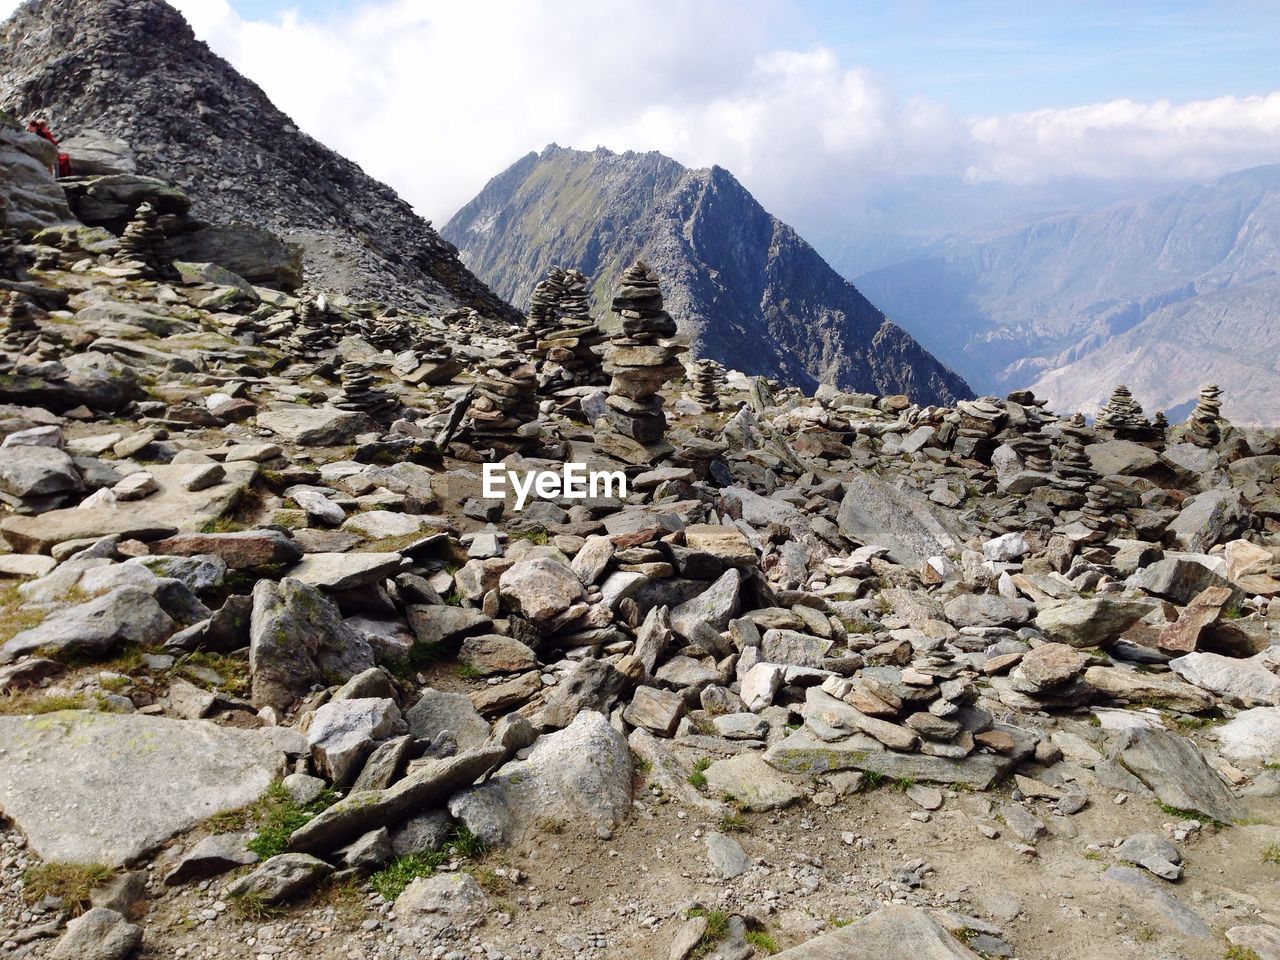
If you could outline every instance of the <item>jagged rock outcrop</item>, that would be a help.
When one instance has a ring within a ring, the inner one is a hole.
[[[375,299],[442,312],[460,305],[516,323],[520,316],[467,271],[452,248],[392,190],[299,130],[259,89],[197,39],[180,13],[161,0],[31,0],[0,27],[0,105],[20,116],[37,109],[47,112],[56,131],[66,139],[87,129],[123,138],[133,150],[138,173],[168,181],[194,198],[193,215],[217,223],[245,222],[303,245],[307,270],[323,287],[361,299]]]
[[[530,154],[496,177],[444,227],[443,234],[457,244],[466,263],[505,297],[520,298],[553,264],[573,265],[594,278],[595,301],[603,304],[629,264],[643,258],[663,279],[668,308],[691,341],[694,352],[750,374],[764,374],[809,390],[825,382],[843,389],[889,394],[904,393],[923,403],[949,403],[972,395],[961,377],[940,363],[830,268],[794,230],[766,212],[734,176],[720,167],[692,171],[659,153],[580,152],[549,145],[541,154]]]

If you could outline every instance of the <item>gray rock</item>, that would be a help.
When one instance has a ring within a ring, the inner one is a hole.
[[[623,719],[632,726],[641,727],[659,736],[670,737],[674,735],[676,728],[685,712],[685,700],[677,693],[652,687],[638,687],[631,702],[623,712]]]
[[[280,530],[268,529],[211,534],[197,533],[182,533],[152,544],[152,553],[183,556],[212,555],[220,557],[230,569],[245,569],[270,565],[293,563],[301,558],[302,552],[294,540]]]
[[[1259,763],[1280,762],[1280,707],[1259,707],[1241,711],[1228,722],[1216,728],[1220,753],[1234,762]]]
[[[770,747],[765,754],[765,761],[780,771],[813,776],[845,770],[858,770],[875,773],[893,780],[906,779],[925,782],[963,784],[978,790],[987,790],[1012,767],[1012,760],[1006,756],[975,752],[961,759],[900,752],[889,750],[870,736],[857,735],[835,742],[824,741],[802,728]]]
[[[1156,465],[1160,459],[1158,453],[1149,447],[1131,441],[1118,439],[1089,444],[1085,448],[1094,469],[1100,476],[1132,475],[1140,473]]]
[[[944,609],[947,617],[951,622],[960,627],[972,626],[981,627],[1016,626],[1029,621],[1036,608],[1030,602],[1019,598],[1009,598],[993,594],[962,594],[945,603]]]
[[[762,739],[766,738],[771,728],[769,722],[763,718],[752,713],[744,712],[718,716],[713,719],[712,723],[719,735],[729,740]]]
[[[403,735],[381,742],[376,746],[363,765],[359,775],[351,787],[352,792],[384,789],[392,785],[403,773],[414,744],[414,738],[410,735]]]
[[[585,542],[573,559],[571,567],[585,586],[595,584],[608,566],[614,555],[614,544],[609,536],[593,535],[586,538]]]
[[[856,543],[886,547],[890,558],[903,565],[918,568],[928,557],[955,552],[970,535],[954,518],[915,493],[897,489],[866,470],[855,474],[848,483],[837,514],[837,522],[841,533]]]
[[[978,956],[948,933],[925,909],[908,906],[885,906],[856,922],[775,955],[775,960],[978,960]]]
[[[1232,823],[1241,817],[1239,806],[1197,746],[1187,738],[1168,731],[1141,727],[1132,727],[1118,732],[1110,754],[1155,793],[1161,802],[1176,809],[1189,811],[1225,823]]]
[[[1150,602],[1107,597],[1093,597],[1048,602],[1040,605],[1035,621],[1035,626],[1051,639],[1074,647],[1086,647],[1104,645],[1114,640],[1151,610]]]
[[[763,635],[759,653],[765,662],[818,669],[823,667],[824,658],[833,646],[832,641],[790,629],[768,629]]]
[[[490,735],[490,725],[478,713],[468,697],[462,694],[448,693],[426,687],[417,703],[404,715],[411,733],[419,739],[432,740],[445,730],[452,734],[460,750],[469,750],[483,743]]]
[[[309,407],[298,405],[289,405],[278,409],[260,412],[257,417],[258,426],[298,446],[339,446],[350,443],[358,434],[377,430],[376,424],[363,413],[345,411],[329,407]]]
[[[632,760],[627,742],[602,715],[588,710],[578,715],[566,728],[543,736],[535,743],[527,758],[507,763],[485,783],[458,793],[449,803],[450,813],[481,839],[491,845],[513,844],[538,831],[543,824],[554,823],[572,827],[616,827],[629,814],[632,796]]]
[[[1280,706],[1280,676],[1270,670],[1260,658],[1236,659],[1213,653],[1194,652],[1170,661],[1170,668],[1189,683],[1228,699],[1232,703],[1244,706]]]
[[[195,555],[187,557],[161,556],[151,556],[134,558],[126,561],[126,565],[133,564],[143,566],[152,571],[157,577],[181,580],[192,592],[199,594],[223,585],[228,566],[220,557]]]
[[[405,725],[393,699],[371,699],[333,700],[317,709],[306,732],[313,761],[318,771],[337,787],[344,790],[354,781],[378,740],[385,739],[403,731]]]
[[[184,853],[177,863],[164,877],[164,883],[170,887],[201,881],[259,861],[258,855],[247,849],[247,844],[255,835],[251,832],[236,832],[205,837]]]
[[[310,889],[333,870],[326,862],[310,855],[298,853],[284,853],[270,858],[246,876],[239,878],[228,886],[227,893],[234,897],[248,897],[267,905],[280,904],[297,896]]]
[[[1165,880],[1176,881],[1181,877],[1182,869],[1180,865],[1182,861],[1181,853],[1174,844],[1159,834],[1147,832],[1131,835],[1113,850],[1116,857],[1127,862],[1140,866]]]
[[[338,863],[344,868],[372,872],[390,861],[393,855],[389,832],[385,826],[366,834],[337,852]]]
[[[1147,873],[1130,867],[1111,866],[1102,875],[1108,883],[1127,890],[1144,909],[1154,908],[1184,936],[1207,940],[1215,939],[1214,932],[1199,914],[1181,902],[1178,898],[1151,879]]]
[[[414,943],[437,936],[450,929],[456,929],[483,918],[488,910],[488,901],[483,891],[469,873],[442,873],[412,881],[395,901],[396,937],[404,942]]]
[[[469,637],[463,640],[459,654],[459,660],[479,676],[490,676],[496,674],[523,672],[538,667],[538,658],[532,649],[514,638],[493,634]]]
[[[1179,514],[1166,528],[1166,532],[1182,550],[1197,553],[1207,553],[1212,546],[1240,532],[1248,523],[1249,513],[1243,495],[1237,490],[1212,489],[1186,500]]]
[[[729,758],[715,761],[704,772],[708,790],[715,796],[727,796],[746,809],[759,812],[783,808],[799,800],[804,794],[797,786],[763,761],[757,753],[743,753]]]
[[[583,711],[607,712],[620,696],[636,682],[643,668],[637,660],[625,658],[616,665],[602,660],[589,658],[581,661],[548,695],[542,713],[542,721],[547,726],[557,728],[567,727]],[[624,674],[619,667],[632,668],[632,674]]]
[[[636,634],[634,656],[643,664],[646,674],[653,675],[659,661],[665,653],[673,638],[669,608],[665,606],[654,606],[648,613]]]
[[[124,645],[159,646],[177,629],[177,625],[150,593],[137,587],[123,586],[97,598],[50,615],[38,626],[17,634],[0,648],[0,663],[8,663],[23,655],[44,648],[58,651],[62,654],[93,658],[105,657]]]
[[[286,578],[278,583],[262,579],[255,585],[250,630],[250,667],[252,678],[252,700],[255,705],[286,709],[314,685],[348,678],[373,666],[373,654],[367,638],[344,622],[337,608],[314,587],[291,578]]]
[[[21,445],[0,447],[0,492],[19,499],[41,497],[65,493],[82,488],[83,482],[71,456],[61,449],[54,447]]]
[[[282,782],[282,786],[293,800],[301,806],[306,806],[319,798],[327,788],[326,782],[320,778],[300,773],[294,773],[285,777]],[[307,749],[304,739],[304,749]]]
[[[424,853],[439,849],[448,839],[453,828],[453,822],[445,811],[437,810],[416,815],[398,825],[392,830],[390,838],[393,852],[396,857]]]
[[[730,568],[718,579],[698,595],[671,610],[671,626],[681,637],[692,638],[697,624],[707,624],[717,631],[726,631],[730,619],[736,616],[740,607],[741,573],[735,568]]]
[[[0,811],[22,830],[34,851],[44,860],[117,865],[132,861],[215,814],[245,806],[259,798],[281,771],[284,757],[254,731],[217,726],[205,721],[184,721],[142,715],[67,711],[35,717],[0,716]]]
[[[142,944],[143,934],[141,927],[128,923],[117,911],[95,907],[69,922],[66,932],[49,954],[50,960],[125,960]]]
[[[546,623],[583,598],[584,594],[583,583],[571,569],[549,558],[541,557],[534,559],[519,561],[502,574],[499,580],[499,589],[502,597],[526,618],[536,623]]]
[[[723,880],[730,880],[749,870],[753,862],[736,840],[724,834],[710,830],[705,837],[705,844],[707,856],[716,874]]]
[[[342,591],[379,583],[394,576],[401,566],[403,559],[399,553],[368,552],[364,553],[309,553],[289,571],[290,577],[327,591]]]
[[[1216,586],[1228,586],[1226,578],[1215,572],[1206,565],[1184,557],[1166,557],[1140,570],[1128,579],[1127,585],[1136,587],[1147,592],[1185,606],[1206,588]]]

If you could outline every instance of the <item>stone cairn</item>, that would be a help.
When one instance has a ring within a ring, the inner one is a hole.
[[[288,342],[289,349],[296,357],[313,362],[319,361],[323,352],[333,349],[341,338],[341,325],[329,314],[327,302],[323,296],[303,294],[295,311],[296,323]]]
[[[1216,385],[1207,385],[1201,389],[1197,403],[1187,419],[1184,429],[1185,440],[1201,446],[1214,446],[1220,439],[1223,420],[1221,413],[1221,389]]]
[[[5,328],[0,344],[5,352],[19,354],[27,352],[40,338],[41,330],[37,321],[42,312],[28,296],[16,291],[11,291],[0,302],[0,316],[5,322]]]
[[[374,387],[375,378],[369,365],[355,361],[348,361],[343,363],[339,370],[342,386],[342,390],[339,396],[333,400],[332,406],[342,410],[365,413],[376,420],[385,418],[396,410],[399,404],[392,396]]]
[[[955,406],[958,415],[957,436],[953,449],[958,458],[985,461],[990,455],[995,445],[994,439],[1007,421],[1007,412],[1003,404],[994,397],[983,397],[972,401],[961,401]]]
[[[405,317],[395,314],[384,314],[371,318],[362,318],[355,326],[353,333],[359,336],[376,349],[382,351],[399,351],[410,347],[414,340],[415,332],[414,325]]]
[[[1100,410],[1095,423],[1097,429],[1108,432],[1117,438],[1137,440],[1148,439],[1152,436],[1151,425],[1145,417],[1141,406],[1132,395],[1128,387],[1122,384],[1116,387],[1107,403]]]
[[[133,269],[146,279],[160,279],[169,272],[170,266],[166,261],[164,252],[165,234],[159,225],[157,212],[151,204],[143,202],[137,209],[133,218],[126,227],[120,239],[119,258],[124,265]]]
[[[539,413],[536,394],[537,378],[534,366],[518,358],[493,361],[476,385],[476,394],[467,412],[472,442],[487,442],[508,446],[523,446],[534,438],[519,434],[521,428],[536,421]]]
[[[714,412],[722,409],[722,397],[727,381],[725,368],[714,360],[700,359],[694,362],[690,376],[691,396],[705,411]]]
[[[621,317],[621,335],[614,338],[606,351],[604,369],[611,377],[606,404],[606,413],[609,429],[646,447],[661,442],[666,428],[666,420],[659,392],[668,381],[684,370],[677,358],[685,346],[676,338],[676,323],[665,310],[658,277],[643,261],[638,261],[623,273],[620,287],[612,302],[612,310]]]
[[[1020,427],[1007,429],[1001,433],[1001,440],[1018,454],[1026,471],[1048,475],[1052,468],[1052,441],[1043,428],[1049,423],[1044,411],[1047,401],[1036,398],[1030,391],[1018,391],[1009,395],[1008,400],[1022,408],[1025,421]]]
[[[596,347],[605,342],[605,336],[590,317],[586,275],[577,270],[554,266],[534,288],[526,328],[516,340],[517,345],[534,358],[537,365],[540,392],[546,394],[577,386],[599,385],[603,381]]]

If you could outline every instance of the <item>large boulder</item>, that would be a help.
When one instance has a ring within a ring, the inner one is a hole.
[[[119,912],[103,907],[94,907],[68,923],[65,934],[48,955],[51,960],[124,960],[134,952],[142,942],[143,933],[141,928],[126,921]]]
[[[545,623],[553,619],[585,596],[583,584],[573,570],[550,558],[540,557],[518,562],[502,573],[499,582],[499,590],[503,599],[526,618],[536,623]]]
[[[1207,553],[1215,544],[1234,537],[1247,527],[1249,520],[1249,511],[1242,492],[1230,489],[1212,489],[1186,500],[1179,514],[1166,528],[1166,534],[1180,549],[1197,553]]]
[[[291,291],[301,286],[303,277],[302,248],[296,244],[288,243],[269,231],[243,223],[203,225],[194,230],[170,236],[165,243],[169,259],[215,263],[253,283]]]
[[[928,557],[956,552],[970,534],[958,521],[916,493],[899,489],[867,472],[859,472],[848,481],[837,515],[839,531],[857,544],[886,546],[889,558],[903,565],[918,568]]]
[[[1076,647],[1088,647],[1104,645],[1113,641],[1149,612],[1152,605],[1149,601],[1100,596],[1091,598],[1080,597],[1044,603],[1039,607],[1035,620],[1035,626],[1052,640]]]
[[[335,699],[317,709],[307,729],[307,738],[315,768],[339,789],[346,790],[355,780],[365,761],[373,751],[377,743],[403,731],[406,727],[396,703],[388,698]]]
[[[1161,802],[1178,810],[1192,811],[1225,823],[1232,823],[1241,816],[1239,806],[1214,769],[1209,765],[1200,749],[1190,739],[1162,729],[1134,726],[1118,732],[1111,750],[1111,756],[1154,792]]]
[[[487,782],[456,794],[449,804],[450,813],[488,845],[506,845],[518,843],[549,823],[578,828],[613,828],[625,819],[632,803],[633,771],[629,745],[602,714],[584,710],[567,728],[542,736],[524,759],[505,764]]]
[[[261,579],[254,588],[250,635],[250,668],[252,680],[252,700],[255,705],[284,709],[309,691],[313,685],[344,681],[374,665],[373,653],[367,638],[346,623],[337,608],[315,588],[291,577],[278,582]]]
[[[86,225],[104,227],[116,234],[122,233],[141,204],[149,202],[159,215],[185,216],[192,202],[182,191],[158,179],[127,173],[119,173],[66,181],[62,184],[70,207],[76,218]]]
[[[126,644],[145,646],[159,646],[177,629],[177,625],[151,592],[135,586],[123,586],[94,599],[50,615],[39,625],[19,633],[0,648],[0,663],[11,662],[18,657],[42,649],[55,650],[65,655],[93,658],[105,657]]]
[[[479,885],[471,875],[459,872],[438,874],[413,880],[395,901],[395,916],[396,938],[410,944],[429,942],[449,929],[456,929],[483,919],[488,910],[488,899]]]
[[[215,725],[207,721],[170,719],[136,714],[115,714],[76,710],[31,717],[0,716],[0,812],[21,830],[35,853],[49,861],[120,865],[133,861],[217,813],[237,809],[257,800],[281,772],[285,756],[259,732]]]
[[[376,425],[366,414],[329,407],[310,407],[298,405],[290,405],[259,413],[257,417],[257,425],[288,441],[300,446],[340,446],[351,442],[357,434],[377,430]]]
[[[1242,711],[1229,721],[1216,729],[1221,754],[1234,762],[1275,763],[1280,762],[1280,707],[1259,707]]]
[[[25,235],[49,226],[70,222],[72,218],[64,193],[50,172],[50,167],[56,163],[57,149],[42,138],[8,126],[0,120],[0,167],[6,174],[0,178],[0,225]]]
[[[71,455],[56,447],[38,446],[11,446],[0,448],[0,498],[12,503],[25,499],[69,493],[84,486]]]
[[[978,955],[954,937],[924,909],[905,905],[884,906],[861,920],[775,955],[775,960],[978,960]]]
[[[60,142],[60,147],[71,157],[72,173],[76,176],[86,176],[136,173],[136,158],[130,145],[122,139],[94,129],[86,128]]]
[[[1194,652],[1170,661],[1170,668],[1188,682],[1241,706],[1280,706],[1280,676],[1273,672],[1261,658],[1237,659],[1214,653]]]

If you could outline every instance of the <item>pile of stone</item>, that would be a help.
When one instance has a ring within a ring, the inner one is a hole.
[[[336,347],[344,332],[341,320],[330,313],[327,300],[323,295],[316,296],[309,293],[301,297],[295,311],[296,322],[287,344],[291,352],[301,359],[313,362],[321,360],[324,354]]]
[[[526,329],[515,341],[537,364],[539,391],[546,394],[581,386],[599,385],[603,380],[598,348],[607,339],[589,315],[588,278],[581,271],[554,266],[534,288]]]
[[[1007,678],[993,680],[992,684],[1002,702],[1011,707],[1033,710],[1051,709],[1058,710],[1074,709],[1088,703],[1094,691],[1081,677],[1089,661],[1086,656],[1071,646],[1061,643],[1042,643],[1023,654],[998,654],[989,660],[988,669],[1007,669],[1007,661],[1017,661]]]
[[[389,313],[370,318],[362,318],[353,326],[352,333],[360,337],[378,350],[387,351],[398,351],[408,348],[413,344],[416,331],[415,324],[404,316]]]
[[[726,387],[726,372],[722,365],[711,359],[700,359],[694,362],[689,377],[692,399],[700,405],[705,411],[712,412],[720,410],[722,406],[722,397]]]
[[[659,393],[667,382],[683,371],[677,358],[685,346],[677,337],[676,323],[665,310],[658,277],[643,261],[638,261],[623,273],[620,288],[612,301],[612,309],[621,318],[621,334],[611,341],[605,355],[604,371],[611,376],[606,404],[607,431],[634,442],[641,449],[632,449],[633,455],[647,456],[650,462],[669,455],[669,447],[661,443],[666,427],[666,418]]]
[[[1095,422],[1096,428],[1120,439],[1145,440],[1152,436],[1151,424],[1144,415],[1143,409],[1126,385],[1121,384],[1116,387],[1106,404],[1101,408]]]
[[[168,275],[172,269],[165,256],[165,234],[159,223],[159,215],[151,203],[142,203],[138,207],[133,218],[124,230],[119,242],[119,259],[123,265],[133,270],[140,276],[147,279],[161,279]]]
[[[472,442],[482,445],[512,446],[521,447],[536,439],[537,433],[521,429],[536,424],[538,413],[536,372],[533,365],[518,358],[491,362],[476,385],[476,393],[468,409],[469,436]]]
[[[998,399],[991,397],[984,397],[971,401],[960,401],[956,408],[957,435],[953,449],[957,459],[971,459],[985,462],[994,448],[994,439],[1007,421],[1007,411]]]
[[[37,320],[42,314],[37,305],[27,296],[17,291],[9,291],[0,302],[0,318],[4,323],[4,331],[0,341],[0,347],[4,352],[12,354],[26,354],[39,340],[42,334]]]
[[[369,365],[356,361],[345,361],[339,369],[342,388],[340,395],[332,401],[332,406],[344,410],[364,413],[376,420],[386,420],[398,409],[399,405],[395,398],[373,386],[376,380]]]
[[[1183,427],[1182,433],[1186,441],[1200,446],[1211,447],[1217,444],[1221,437],[1223,419],[1221,413],[1221,388],[1216,385],[1206,385],[1201,390],[1196,404]]]
[[[1083,501],[1083,496],[1096,481],[1097,477],[1084,445],[1077,439],[1069,438],[1064,442],[1056,447],[1053,454],[1051,483],[1054,488],[1067,496],[1067,503],[1073,502],[1076,509]]]

